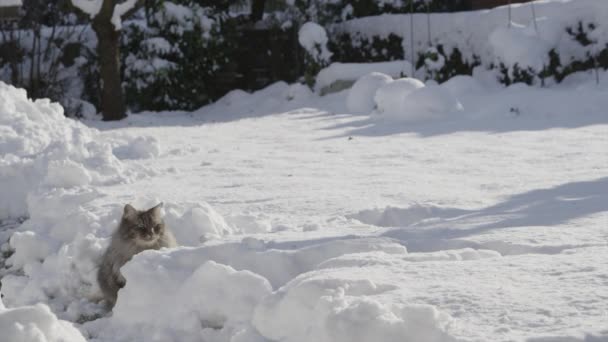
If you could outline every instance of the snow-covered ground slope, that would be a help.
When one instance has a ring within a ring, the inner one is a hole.
[[[469,77],[457,77],[441,85],[426,85],[410,79],[384,82],[376,92],[360,92],[376,109],[367,114],[350,114],[346,100],[365,86],[319,98],[302,85],[275,84],[255,94],[234,91],[217,103],[193,113],[145,113],[117,123],[87,122],[90,127],[62,118],[60,107],[44,101],[30,102],[22,91],[0,84],[0,123],[2,231],[4,268],[0,270],[4,308],[0,308],[0,326],[7,326],[14,341],[80,341],[235,341],[608,341],[608,79],[604,72],[598,86],[592,74],[578,74],[553,88],[534,88],[519,84],[506,88]],[[98,260],[126,202],[142,208],[164,201],[164,216],[182,248],[143,252],[122,268],[127,282],[111,315],[103,310],[95,277]]]

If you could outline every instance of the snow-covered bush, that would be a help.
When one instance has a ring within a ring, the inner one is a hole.
[[[87,108],[83,108],[83,100],[91,102],[91,97],[85,82],[88,76],[91,53],[95,48],[96,37],[90,29],[80,24],[78,17],[69,11],[70,0],[51,1],[29,0],[23,2],[22,15],[16,23],[0,22],[0,80],[25,89],[33,98],[48,98],[63,104],[67,116],[82,116],[84,112],[89,111],[91,105],[87,102]]]
[[[299,44],[306,50],[304,65],[305,63],[305,77],[309,86],[312,86],[314,82],[314,76],[324,67],[328,65],[332,54],[327,48],[328,38],[325,29],[321,26],[313,22],[307,22],[301,26],[298,35]]]
[[[492,10],[430,15],[431,34],[420,23],[421,16],[414,17],[415,29],[413,33],[415,54],[416,77],[444,82],[455,75],[470,74],[476,66],[496,71],[499,81],[505,84],[521,82],[532,84],[559,82],[567,76],[575,72],[608,67],[608,28],[603,17],[603,2],[599,0],[583,0],[578,2],[548,1],[537,4],[537,22],[532,21],[530,5],[512,6],[513,25],[497,19],[505,14],[506,8],[497,8]],[[409,15],[385,14],[349,20],[328,25],[329,45],[334,55],[334,61],[345,62],[359,62],[411,58]]]
[[[474,68],[480,64],[478,56],[474,55],[470,61],[463,59],[463,55],[457,47],[452,49],[450,53],[447,53],[442,45],[438,45],[433,47],[429,47],[424,53],[420,53],[417,60],[416,69],[421,71],[416,74],[424,73],[424,78],[434,80],[440,83],[444,82],[457,75],[471,75]]]
[[[330,34],[329,48],[333,53],[332,61],[336,62],[351,63],[363,63],[400,60],[404,59],[403,39],[399,36],[395,34],[390,34],[386,37],[374,36],[370,37],[366,37],[358,33],[351,34],[347,32],[339,33],[334,33]]]
[[[128,104],[134,110],[195,109],[211,101],[216,95],[213,85],[216,73],[229,62],[229,57],[233,51],[233,41],[227,38],[226,25],[220,24],[220,18],[224,15],[219,9],[222,4],[204,7],[192,0],[159,2],[147,25],[138,20],[126,24],[125,51],[125,86]]]
[[[324,25],[339,22],[350,19],[384,14],[389,13],[409,13],[411,9],[409,0],[314,0],[310,1],[300,0],[292,1],[301,12],[304,18],[320,23]],[[466,8],[465,1],[459,0],[446,1],[444,0],[413,0],[413,12],[425,12],[428,10],[434,12],[460,10]]]

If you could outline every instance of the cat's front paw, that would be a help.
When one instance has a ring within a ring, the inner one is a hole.
[[[117,277],[116,282],[116,283],[119,288],[123,288],[126,284],[126,279],[122,276],[121,275]]]

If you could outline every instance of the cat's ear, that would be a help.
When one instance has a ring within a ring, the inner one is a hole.
[[[163,206],[163,202],[160,203],[154,207],[148,210],[148,212],[153,219],[158,221],[159,220],[161,219],[161,210]]]
[[[137,210],[132,206],[130,204],[126,204],[124,208],[123,215],[123,217],[132,217],[137,214]]]

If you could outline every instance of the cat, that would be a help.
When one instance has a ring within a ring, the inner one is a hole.
[[[156,206],[145,211],[139,211],[129,204],[125,205],[120,224],[112,236],[110,244],[103,256],[98,273],[97,278],[105,300],[110,308],[113,308],[116,302],[118,290],[126,285],[126,280],[120,272],[120,268],[136,254],[149,249],[159,249],[163,247],[171,248],[177,246],[175,238],[167,226],[166,227],[160,213],[162,202]]]

